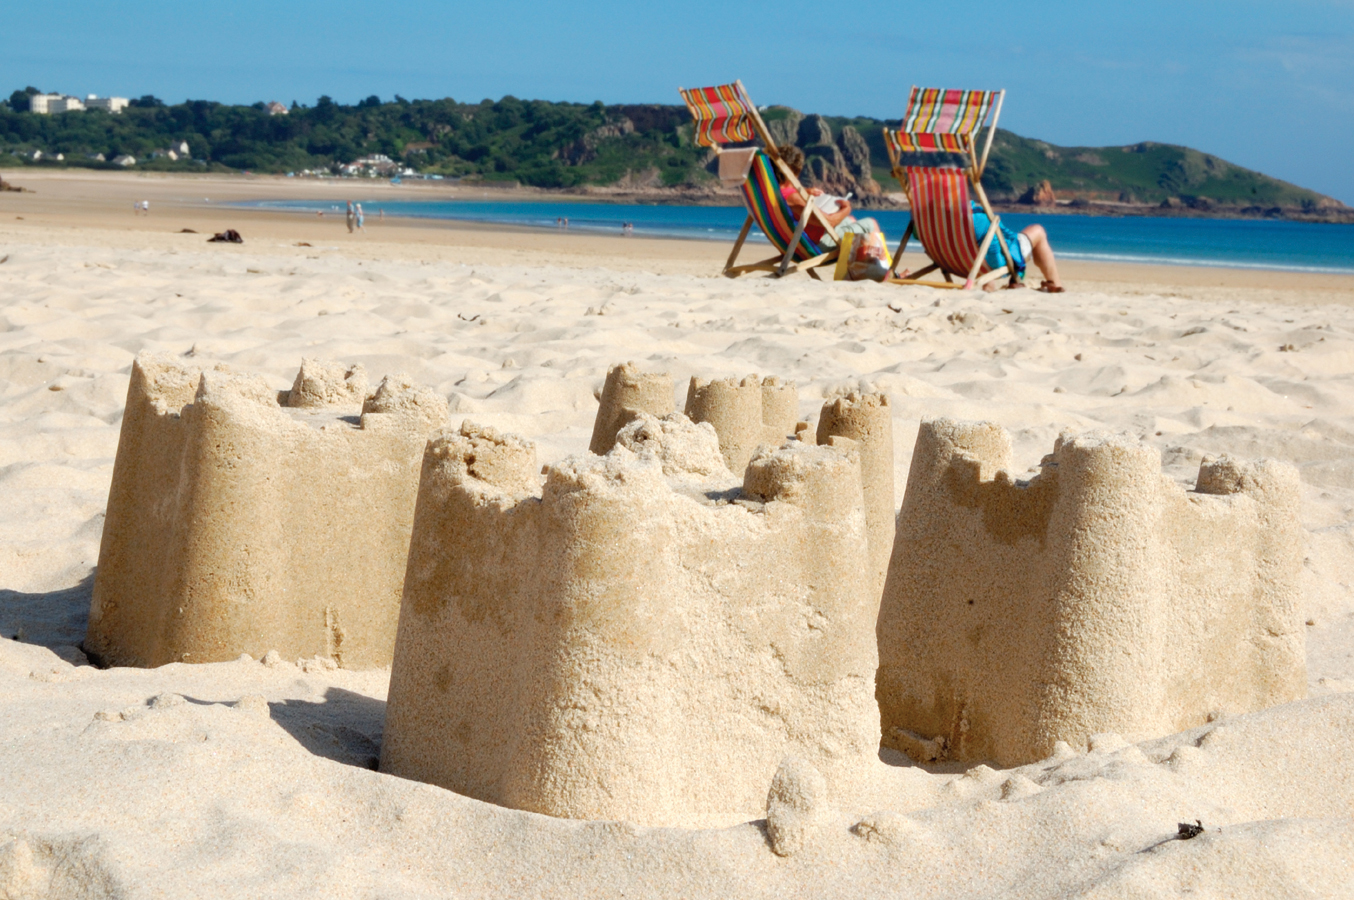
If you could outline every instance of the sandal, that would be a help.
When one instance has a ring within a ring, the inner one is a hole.
[[[1040,292],[1049,293],[1051,294],[1064,292],[1065,288],[1060,285],[1056,285],[1046,280],[1045,280],[1038,289]]]

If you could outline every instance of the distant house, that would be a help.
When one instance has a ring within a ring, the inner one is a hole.
[[[112,163],[120,166],[127,167],[135,165],[137,161],[135,157],[125,154],[121,154],[113,158]]]
[[[414,154],[420,154],[425,153],[435,145],[431,142],[424,141],[422,142],[411,142],[406,144],[404,151],[405,155]]]
[[[41,150],[34,150],[29,154],[29,158],[34,161],[39,161],[45,156]]]
[[[106,156],[102,153],[96,153],[90,154],[86,157],[91,161],[100,162],[106,161]]]
[[[372,154],[359,158],[353,162],[340,167],[343,174],[351,176],[366,175],[370,177],[393,175],[400,172],[401,166],[384,154]]]
[[[289,109],[283,104],[277,101],[271,101],[267,104],[266,109],[269,115],[289,115]]]
[[[170,150],[176,153],[181,158],[188,158],[191,156],[189,146],[187,141],[183,140],[171,143]]]
[[[84,103],[86,109],[91,110],[100,109],[112,114],[118,114],[129,105],[129,99],[121,97],[109,97],[101,98],[93,94],[89,94]]]

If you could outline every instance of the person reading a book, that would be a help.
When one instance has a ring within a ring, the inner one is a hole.
[[[859,221],[851,215],[852,209],[848,199],[827,194],[818,187],[801,188],[789,183],[781,185],[781,192],[797,219],[802,218],[810,202],[814,203],[822,210],[827,221],[835,228],[855,224]],[[776,148],[779,155],[797,179],[805,166],[805,155],[797,146],[784,145]],[[826,231],[817,216],[810,219],[805,228],[805,233],[816,243],[822,242]],[[867,221],[874,224],[874,231],[879,229],[873,219]]]
[[[853,215],[849,198],[830,195],[816,187],[803,188],[790,184],[782,184],[781,193],[798,221],[807,213],[810,202],[818,207],[827,221],[838,233],[851,232],[864,236],[857,244],[850,270],[852,279],[865,278],[882,281],[888,273],[888,254],[883,232],[874,218],[857,219]],[[794,145],[783,145],[776,148],[778,154],[797,179],[802,171],[806,160],[802,151]],[[834,247],[836,242],[826,231],[819,216],[811,216],[805,227],[805,233],[813,242]]]

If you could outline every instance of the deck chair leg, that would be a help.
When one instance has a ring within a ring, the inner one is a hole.
[[[893,262],[889,274],[894,275],[913,234],[914,228],[913,223],[910,221],[901,239],[894,257]]]
[[[739,253],[749,233],[754,221],[753,217],[749,214],[746,218],[738,237],[726,263],[723,274],[728,275],[730,270],[733,268]]]
[[[1013,286],[1019,283],[1019,274],[1014,264],[1010,249],[1000,229],[996,230],[996,238],[1006,263],[1006,267],[1010,275],[1009,284]],[[980,204],[990,221],[996,226],[1000,221],[992,209],[988,198],[982,185],[980,175],[981,169],[980,165],[978,177],[973,180],[973,189],[978,198]],[[997,112],[999,115],[1001,100],[1000,95],[997,102]],[[988,144],[990,149],[991,135],[989,131]],[[986,150],[982,159],[986,161]]]
[[[990,219],[990,226],[983,240],[970,270],[964,283],[964,290],[972,290],[975,286],[975,280],[978,272],[985,260],[987,252],[998,229],[998,220]]]
[[[789,267],[801,239],[804,233],[809,219],[809,215],[805,215],[800,218],[793,236],[787,247],[785,254],[781,262],[780,267],[777,273],[777,277],[783,276]]]

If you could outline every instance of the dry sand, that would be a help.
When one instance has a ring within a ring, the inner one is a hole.
[[[1066,295],[942,293],[873,285],[711,278],[727,250],[717,245],[389,222],[351,238],[338,220],[216,208],[193,197],[316,196],[353,189],[273,180],[34,173],[3,173],[36,193],[0,197],[0,631],[0,681],[0,897],[829,896],[1354,896],[1354,279],[1155,267],[1068,265]],[[1291,460],[1302,474],[1309,698],[1136,746],[1109,734],[1022,769],[919,767],[885,751],[876,787],[851,808],[814,810],[799,853],[774,855],[761,821],[708,831],[556,820],[496,807],[376,772],[389,672],[338,672],[318,662],[277,659],[98,671],[79,653],[131,359],[142,349],[226,362],[287,389],[303,355],[361,363],[371,372],[404,371],[450,398],[453,427],[465,418],[532,437],[544,462],[586,449],[606,367],[627,358],[676,377],[773,374],[799,383],[801,416],[816,416],[825,396],[866,383],[891,395],[899,502],[921,416],[994,420],[1012,431],[1018,466],[1034,466],[1062,428],[1123,430],[1158,447],[1171,476],[1192,480],[1205,453]],[[205,234],[231,226],[245,234],[245,246],[205,245]],[[1190,841],[1173,840],[1177,823],[1200,819],[1207,831]],[[151,216],[133,218],[130,200],[150,198]]]

